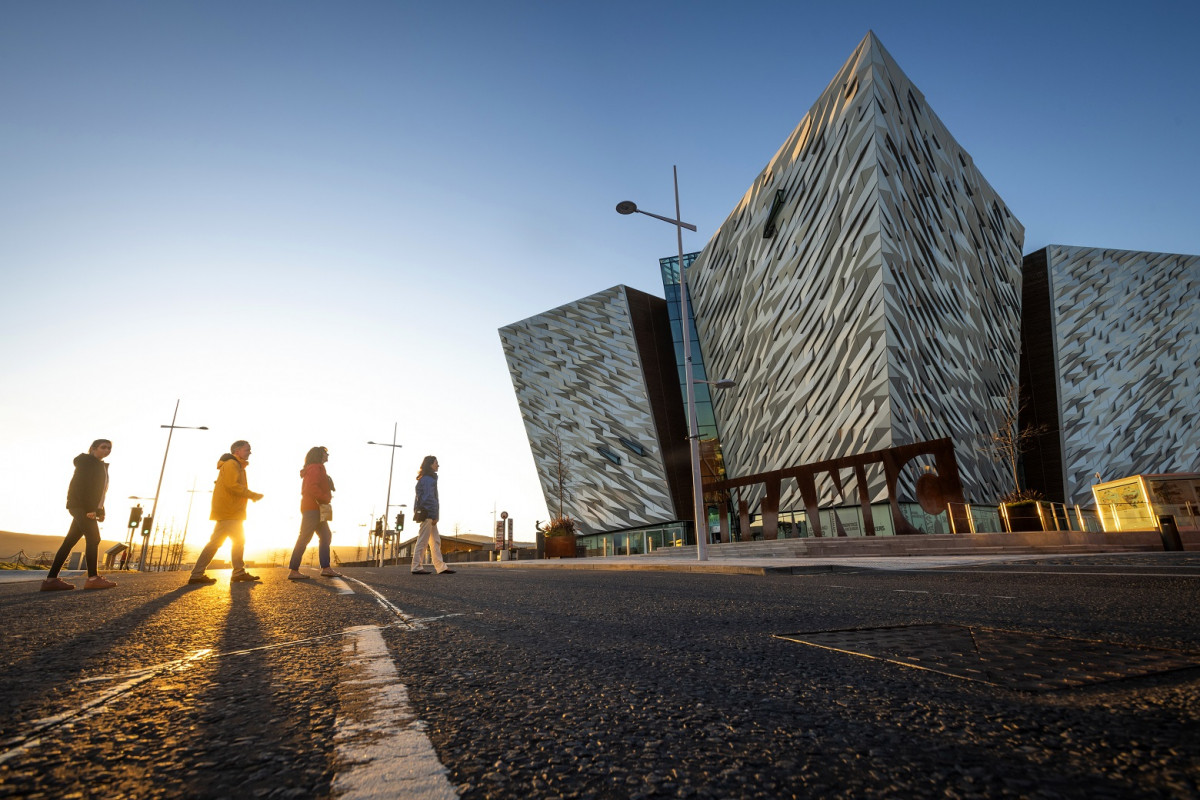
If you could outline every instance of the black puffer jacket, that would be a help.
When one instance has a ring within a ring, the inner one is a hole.
[[[66,508],[71,511],[94,512],[102,507],[107,481],[107,464],[89,453],[80,453],[74,460],[75,471],[69,486]]]

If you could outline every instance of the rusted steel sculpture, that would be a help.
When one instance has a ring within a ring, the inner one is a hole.
[[[963,492],[952,442],[948,437],[936,440],[907,445],[705,484],[705,493],[716,492],[726,495],[741,487],[765,485],[765,494],[761,506],[764,539],[777,539],[780,494],[783,481],[794,478],[799,488],[813,536],[823,537],[817,502],[816,476],[827,473],[840,495],[845,495],[841,477],[841,470],[854,469],[866,536],[875,536],[875,530],[866,475],[866,466],[879,464],[883,467],[894,529],[898,535],[920,534],[902,515],[896,492],[899,475],[908,462],[920,455],[934,456],[937,472],[922,474],[917,482],[917,501],[928,511],[945,509],[947,503],[963,503]],[[738,492],[737,507],[743,531],[749,531],[749,506]],[[728,501],[719,505],[721,522],[720,541],[730,541],[726,522]],[[836,514],[833,519],[837,536],[847,536]]]

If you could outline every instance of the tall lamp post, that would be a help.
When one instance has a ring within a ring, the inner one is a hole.
[[[198,490],[195,488],[196,482],[196,478],[194,477],[192,489],[189,490],[189,502],[187,514],[179,549],[172,568],[177,568],[179,563],[181,562],[183,549],[186,544],[186,538],[190,522],[190,518],[195,493],[207,493],[212,494],[214,490]]]
[[[179,426],[175,424],[180,401],[177,399],[171,425],[163,425],[159,427],[169,429],[168,439],[164,453],[164,458],[150,516],[152,525],[154,524],[157,506],[171,441],[174,429],[185,429],[208,430],[207,426]],[[145,571],[147,543],[144,541],[139,561],[138,571]]]
[[[388,488],[385,502],[384,523],[387,524],[391,505],[390,502],[390,496],[394,467],[394,458],[395,450],[403,446],[396,444],[396,436],[398,428],[398,423],[394,423],[393,439],[391,444],[368,441],[369,445],[388,446],[392,448],[389,472]],[[380,567],[383,567],[383,543],[381,540],[380,545]]]
[[[702,478],[700,466],[698,428],[696,411],[690,327],[688,319],[688,299],[684,267],[684,257],[682,241],[682,229],[696,232],[696,226],[681,221],[677,173],[677,167],[673,166],[676,218],[672,219],[641,210],[632,201],[622,201],[616,205],[617,212],[624,215],[639,213],[664,221],[675,226],[677,231],[679,281],[680,285],[681,328],[683,344],[685,381],[689,431],[690,461],[693,485],[693,507],[698,561],[708,561],[708,533],[707,514],[704,508]]]

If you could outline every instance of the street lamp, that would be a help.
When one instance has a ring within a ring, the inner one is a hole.
[[[169,429],[168,438],[164,454],[164,458],[157,486],[150,517],[150,525],[154,524],[158,500],[170,446],[174,429],[185,429],[208,430],[207,426],[179,426],[175,424],[180,400],[178,398],[171,425],[160,425],[160,427]],[[138,571],[145,571],[146,555],[146,546],[144,541],[139,562]]]
[[[175,567],[177,567],[182,555],[183,545],[186,545],[186,538],[188,530],[194,497],[195,493],[213,493],[213,489],[205,490],[198,490],[195,488],[196,482],[196,478],[194,477],[192,489],[188,490],[189,494],[189,504],[181,541],[181,545],[178,556],[176,559]]]
[[[639,213],[664,221],[675,226],[677,231],[679,281],[680,287],[681,327],[684,357],[686,397],[688,415],[690,460],[693,484],[693,507],[698,561],[708,561],[708,533],[707,514],[704,508],[702,478],[700,468],[699,444],[692,357],[688,316],[687,286],[684,271],[684,258],[682,240],[682,229],[696,232],[696,226],[681,221],[677,173],[677,167],[673,167],[676,218],[672,219],[641,210],[632,201],[623,201],[617,204],[616,211],[623,215]]]
[[[394,423],[393,440],[391,444],[368,441],[369,445],[388,446],[392,448],[389,472],[388,486],[385,504],[384,519],[386,525],[391,505],[390,502],[390,496],[394,466],[394,458],[395,450],[403,447],[395,443],[398,427],[398,423]],[[379,566],[383,567],[383,543],[381,540],[380,545],[380,561]]]

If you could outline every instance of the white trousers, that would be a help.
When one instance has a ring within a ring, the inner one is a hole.
[[[440,537],[437,527],[437,520],[427,519],[420,524],[419,534],[415,544],[413,558],[411,567],[413,572],[423,569],[426,559],[426,551],[428,550],[432,558],[432,563],[436,571],[440,573],[447,568],[442,556]]]

